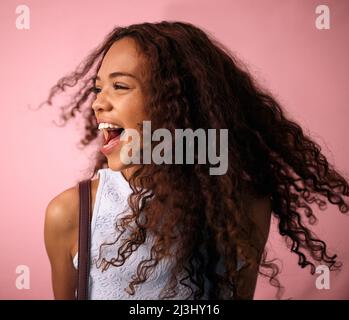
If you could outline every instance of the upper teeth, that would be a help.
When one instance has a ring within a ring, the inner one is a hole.
[[[122,128],[118,126],[113,124],[107,123],[99,123],[98,128],[100,130],[101,130],[109,128]]]

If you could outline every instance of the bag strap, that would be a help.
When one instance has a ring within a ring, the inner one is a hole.
[[[88,300],[88,284],[90,268],[90,242],[91,220],[92,215],[91,206],[92,206],[91,199],[91,179],[79,182],[79,204],[80,202],[79,211],[79,234],[78,257],[78,275],[77,296],[77,300]]]

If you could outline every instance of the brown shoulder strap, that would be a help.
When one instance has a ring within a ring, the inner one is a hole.
[[[91,197],[91,179],[79,182],[79,196],[80,201],[79,214],[79,235],[78,258],[78,273],[77,296],[77,300],[88,300],[88,285],[90,266],[90,242],[91,220],[92,215],[91,208],[92,204]]]

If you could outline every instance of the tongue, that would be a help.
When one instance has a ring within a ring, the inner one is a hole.
[[[118,129],[114,130],[108,131],[108,141],[107,139],[106,144],[113,139],[117,137],[122,133],[123,129]]]
[[[111,141],[113,139],[120,135],[121,131],[122,130],[113,130],[109,132],[110,138]]]

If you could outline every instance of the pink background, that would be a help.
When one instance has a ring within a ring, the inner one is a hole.
[[[243,59],[262,83],[272,91],[285,107],[289,115],[301,123],[323,147],[323,151],[348,178],[348,163],[349,149],[347,141],[349,86],[348,78],[349,64],[349,46],[348,42],[349,20],[349,2],[345,0],[327,1],[298,0],[278,1],[267,0],[167,1],[106,1],[2,1],[0,5],[1,58],[1,135],[3,140],[0,159],[2,174],[0,211],[1,215],[0,232],[0,299],[52,299],[50,269],[44,246],[43,233],[44,212],[48,203],[54,196],[77,183],[84,175],[92,150],[81,151],[75,147],[79,141],[81,129],[73,122],[61,129],[51,124],[52,119],[57,119],[55,109],[47,107],[35,112],[28,110],[28,105],[35,107],[46,98],[49,89],[60,77],[73,69],[103,38],[114,26],[148,21],[179,20],[191,22],[209,31]],[[283,270],[280,279],[286,290],[284,298],[305,299],[349,299],[349,259],[348,240],[349,218],[343,215],[333,206],[329,206],[327,212],[317,212],[321,220],[315,230],[339,256],[344,263],[342,273],[331,275],[331,290],[318,290],[315,286],[316,277],[309,274],[309,270],[300,269],[297,264],[297,257],[286,249],[280,236],[272,232],[269,246],[273,256],[283,260]],[[319,30],[315,28],[315,7],[325,3],[330,7],[331,21],[331,30]],[[15,9],[18,4],[26,4],[30,9],[30,30],[17,30],[15,26],[16,15]],[[30,269],[30,289],[18,290],[15,285],[17,265],[27,265]],[[265,280],[259,279],[255,299],[273,299],[275,291]]]

